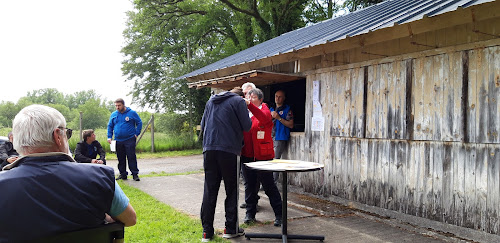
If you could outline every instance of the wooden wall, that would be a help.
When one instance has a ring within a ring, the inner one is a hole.
[[[325,169],[318,172],[289,174],[290,183],[304,187],[307,191],[327,195],[334,195],[366,204],[455,225],[476,229],[499,235],[500,197],[500,103],[500,44],[498,40],[460,50],[452,49],[384,60],[332,69],[321,69],[308,74],[307,84],[306,117],[312,117],[312,82],[320,80],[320,100],[326,128],[321,132],[311,131],[311,119],[306,119],[306,132],[293,134],[285,157],[325,163]]]

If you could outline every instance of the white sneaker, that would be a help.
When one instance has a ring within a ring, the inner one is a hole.
[[[237,238],[235,237],[243,236],[245,234],[243,229],[239,228],[237,233],[230,233],[226,232],[226,229],[224,229],[224,233],[222,237],[226,239]]]
[[[201,242],[209,242],[211,241],[213,236],[212,237],[208,237],[206,232],[203,232],[203,236],[201,240]]]

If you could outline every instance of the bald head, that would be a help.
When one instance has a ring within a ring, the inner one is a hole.
[[[278,107],[282,106],[284,103],[286,97],[285,96],[285,92],[282,90],[278,90],[275,94],[275,102]]]

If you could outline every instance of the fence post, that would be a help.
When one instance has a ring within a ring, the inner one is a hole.
[[[153,153],[155,152],[154,141],[154,114],[151,114],[151,152]]]
[[[82,126],[83,114],[82,116],[83,112],[81,111],[79,112],[80,116],[79,121],[79,127],[80,125],[79,130],[80,140],[81,142],[83,138],[82,135]]]

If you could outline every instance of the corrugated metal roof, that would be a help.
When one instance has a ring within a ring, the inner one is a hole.
[[[180,77],[181,78],[191,77],[210,72],[261,59],[330,42],[334,42],[345,38],[348,36],[354,36],[380,29],[390,27],[396,24],[403,24],[421,19],[425,16],[430,17],[448,12],[453,11],[460,7],[465,8],[471,6],[493,1],[495,0],[388,0],[381,3],[341,16],[337,17],[299,29],[291,31],[230,56]]]

